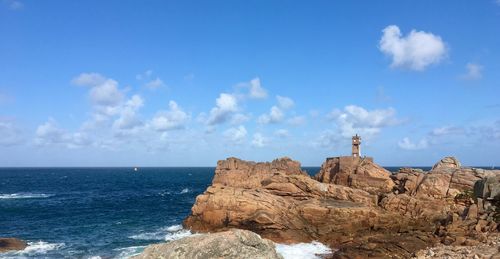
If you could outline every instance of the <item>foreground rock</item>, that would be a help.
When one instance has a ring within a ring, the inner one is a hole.
[[[435,258],[463,259],[470,258],[483,258],[500,259],[500,236],[497,234],[493,234],[489,235],[486,241],[482,243],[470,246],[458,245],[450,245],[452,246],[442,245],[442,244],[435,247],[424,249],[416,252],[414,258],[420,259]]]
[[[350,157],[328,158],[314,179],[300,169],[300,163],[287,158],[277,159],[270,163],[255,163],[232,158],[219,162],[212,185],[202,194],[197,197],[190,216],[183,221],[185,227],[197,232],[213,232],[236,228],[250,230],[274,241],[282,243],[308,242],[316,240],[338,249],[335,258],[377,257],[408,258],[415,252],[439,242],[447,244],[471,244],[485,240],[482,236],[498,231],[498,192],[500,171],[465,168],[460,167],[460,162],[454,158],[444,158],[428,172],[405,167],[395,174],[391,174],[368,158]],[[474,188],[482,197],[473,197]]]
[[[15,238],[0,238],[0,253],[14,250],[22,250],[27,247],[27,243],[25,241]]]
[[[229,258],[244,259],[248,258],[277,259],[282,259],[281,255],[277,254],[274,243],[270,240],[264,239],[252,232],[244,230],[233,229],[228,231],[211,234],[204,234],[187,237],[182,239],[163,244],[150,245],[139,255],[133,258],[139,259],[156,258],[194,259],[198,258],[202,259],[217,258]]]

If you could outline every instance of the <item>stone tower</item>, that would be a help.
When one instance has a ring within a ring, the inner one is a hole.
[[[360,144],[361,146],[361,137],[356,134],[356,135],[352,137],[352,156],[355,157],[360,157],[361,155]]]

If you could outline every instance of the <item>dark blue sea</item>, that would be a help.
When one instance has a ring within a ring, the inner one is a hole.
[[[201,194],[211,184],[214,168],[141,168],[136,172],[130,168],[0,168],[0,237],[16,237],[30,242],[28,248],[20,252],[0,253],[0,258],[124,258],[139,253],[146,245],[175,239],[189,235],[189,231],[182,229],[182,220],[188,215],[197,195]],[[309,168],[309,172],[316,173],[320,168]]]
[[[0,168],[0,237],[15,237],[28,241],[30,245],[23,251],[0,254],[0,258],[125,258],[140,252],[149,244],[172,240],[189,235],[189,231],[182,228],[182,220],[188,215],[197,195],[201,194],[211,184],[214,168],[197,168],[141,168],[136,172],[130,168]],[[312,175],[318,172],[318,167],[304,168]],[[399,168],[387,168],[393,172]]]

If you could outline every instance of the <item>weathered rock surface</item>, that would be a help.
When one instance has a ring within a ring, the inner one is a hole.
[[[372,158],[366,157],[359,157],[345,156],[343,157],[338,157],[328,158],[322,165],[319,173],[315,177],[315,179],[321,182],[347,186],[358,189],[364,190],[373,194],[380,193],[387,193],[392,191],[394,184],[390,177],[391,173],[382,167],[374,163]]]
[[[439,169],[460,169],[461,167],[461,163],[454,157],[445,157],[435,164],[432,168],[432,170]]]
[[[499,171],[465,168],[460,167],[460,162],[453,158],[441,159],[429,173],[416,169],[404,168],[393,175],[373,162],[370,158],[339,157],[327,159],[320,171],[313,179],[300,169],[300,163],[287,158],[279,159],[269,163],[255,163],[232,158],[219,162],[212,185],[202,194],[197,197],[190,216],[184,222],[184,226],[194,231],[213,232],[236,228],[251,230],[272,241],[290,243],[317,240],[340,250],[335,258],[356,258],[356,254],[366,257],[387,258],[407,258],[414,252],[438,241],[448,244],[464,242],[470,244],[475,240],[482,240],[485,233],[498,232],[498,204],[491,200],[491,193],[497,193]],[[482,198],[476,198],[472,195],[475,184],[479,180],[483,181],[481,186],[476,187]]]
[[[5,252],[13,250],[22,250],[27,247],[27,243],[25,241],[15,238],[0,238],[0,252]]]
[[[274,243],[272,241],[262,238],[258,235],[249,231],[236,229],[232,229],[228,231],[210,234],[204,234],[191,236],[167,243],[151,245],[146,248],[139,256],[132,257],[136,259],[150,259],[155,258],[174,259],[208,259],[215,258],[219,259],[223,258],[248,259],[246,258],[267,259],[282,259],[281,255],[277,254]]]
[[[500,259],[500,236],[497,234],[491,234],[485,242],[474,245],[467,246],[462,244],[455,244],[450,246],[446,245],[439,245],[435,247],[429,248],[424,249],[416,252],[414,258],[420,259],[435,258],[463,259],[470,258],[483,258]]]

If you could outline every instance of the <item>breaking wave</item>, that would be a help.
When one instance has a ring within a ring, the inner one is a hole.
[[[191,231],[184,229],[183,229],[181,225],[173,225],[171,226],[165,227],[153,232],[147,232],[129,236],[129,238],[139,240],[159,240],[170,241],[175,240],[192,235]]]
[[[284,259],[316,259],[323,258],[322,255],[327,255],[332,253],[331,249],[325,245],[319,242],[315,241],[309,243],[301,243],[288,245],[284,244],[276,244],[276,251],[284,257]]]
[[[44,198],[48,198],[54,196],[54,194],[50,194],[28,193],[15,193],[11,194],[0,194],[0,199],[29,199]]]
[[[116,251],[121,252],[114,258],[126,259],[139,254],[147,247],[145,246],[130,246],[132,247],[118,248],[113,250]]]
[[[180,194],[184,194],[190,192],[189,188],[184,188],[180,193]]]

